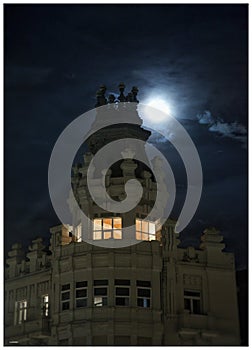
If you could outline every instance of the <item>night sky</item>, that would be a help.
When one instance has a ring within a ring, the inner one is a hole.
[[[134,84],[139,88],[139,99],[142,103],[150,96],[161,96],[169,103],[172,115],[176,117],[186,129],[195,143],[202,162],[204,181],[202,197],[198,210],[190,224],[181,235],[183,245],[198,245],[200,236],[205,227],[214,226],[218,227],[224,236],[227,251],[235,251],[238,269],[246,267],[247,261],[247,39],[247,5],[5,5],[5,229],[5,244],[7,251],[15,241],[22,241],[25,245],[38,236],[49,238],[49,228],[59,223],[50,201],[47,183],[48,164],[53,146],[63,129],[76,117],[93,108],[96,102],[95,93],[101,83],[106,84],[109,92],[116,92],[118,84],[123,81],[129,91]],[[177,185],[177,199],[173,214],[177,217],[187,189],[181,161],[177,160],[170,144],[154,134],[151,141],[169,158],[175,174]]]

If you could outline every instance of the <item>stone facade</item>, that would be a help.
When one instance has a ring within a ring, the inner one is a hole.
[[[19,242],[13,245],[7,260],[5,291],[5,345],[18,345],[236,345],[240,344],[234,257],[232,253],[222,252],[225,246],[221,234],[213,228],[207,229],[203,232],[199,249],[193,247],[181,248],[178,234],[174,230],[176,221],[169,219],[162,227],[158,222],[152,223],[144,220],[155,200],[156,185],[152,175],[145,166],[127,157],[107,172],[106,179],[106,186],[111,197],[121,201],[124,197],[124,183],[131,178],[138,178],[143,188],[143,197],[137,207],[129,213],[121,215],[104,211],[94,203],[88,192],[86,178],[87,169],[98,144],[105,144],[118,135],[132,135],[145,141],[151,133],[139,127],[123,124],[89,139],[89,151],[84,156],[84,163],[74,167],[72,181],[74,194],[80,206],[94,222],[94,227],[88,229],[75,214],[76,210],[72,206],[73,221],[72,225],[61,225],[51,228],[50,246],[46,248],[40,238],[33,241],[25,255]],[[104,248],[81,240],[87,235],[96,241],[120,239],[123,234],[123,227],[136,224],[135,240],[137,244],[121,248]],[[104,99],[104,88],[99,95],[98,107]],[[123,91],[121,86],[121,97],[123,100]]]

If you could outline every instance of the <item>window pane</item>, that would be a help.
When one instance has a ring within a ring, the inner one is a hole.
[[[106,229],[104,230],[108,229],[112,229],[112,219],[103,219],[103,229]]]
[[[148,227],[148,222],[144,221],[142,221],[142,232],[144,232],[148,233],[149,232]]]
[[[123,296],[129,296],[129,288],[117,287],[116,290],[116,295]]]
[[[184,293],[185,296],[189,296],[198,297],[199,299],[200,295],[200,292],[196,291],[191,291],[185,290]]]
[[[68,310],[70,306],[70,303],[68,302],[63,302],[62,305],[62,310]]]
[[[184,308],[185,310],[189,310],[190,312],[190,299],[184,299]]]
[[[78,299],[80,300],[76,300],[76,306],[77,308],[82,307],[86,307],[87,305],[87,299]]]
[[[193,300],[193,312],[194,314],[198,314],[202,313],[200,311],[200,300]]]
[[[137,218],[136,223],[136,229],[137,231],[141,231],[141,220],[138,220]]]
[[[98,229],[98,231],[102,229],[102,220],[100,219],[95,219],[94,222],[94,230],[97,231]]]
[[[104,231],[104,239],[110,239],[111,237],[111,231]]]
[[[149,240],[149,236],[148,233],[142,233],[142,240],[147,240],[148,241]]]
[[[147,287],[151,287],[151,282],[149,281],[145,281],[137,280],[137,286]]]
[[[151,234],[155,234],[155,224],[153,223],[149,223],[149,233]]]
[[[81,282],[76,282],[76,288],[87,287],[87,281],[79,281]]]
[[[98,240],[102,239],[102,232],[100,231],[97,231],[93,232],[93,238],[94,240]]]
[[[115,285],[130,285],[130,280],[115,279]]]
[[[144,289],[138,288],[137,294],[139,295],[137,296],[146,297],[150,297],[150,290],[148,289]]]
[[[107,304],[107,297],[95,297],[94,300],[94,305],[97,306],[106,306]]]
[[[155,235],[151,235],[150,233],[149,237],[149,241],[156,240],[156,236]]]
[[[43,303],[48,303],[49,299],[49,296],[47,295],[45,295],[41,298],[43,298]]]
[[[102,297],[95,297],[94,300],[94,305],[97,306],[102,306]]]
[[[66,300],[70,299],[70,292],[65,292],[61,294],[61,298],[62,300]]]
[[[141,240],[141,232],[136,232],[136,238],[137,240]]]
[[[96,286],[100,285],[98,286],[108,285],[108,280],[94,280],[94,285]]]
[[[113,233],[113,238],[116,239],[122,239],[122,231],[120,230],[114,230]]]
[[[94,288],[94,295],[99,296],[103,296],[107,295],[107,287],[103,287],[105,288]]]
[[[143,307],[143,299],[139,299],[141,298],[137,299],[137,306],[142,307]]]
[[[69,290],[70,288],[70,284],[65,284],[64,286],[63,284],[61,290],[64,291],[65,290]]]
[[[117,218],[113,219],[113,227],[116,228],[121,229],[122,227],[122,219],[120,218]]]
[[[117,297],[116,298],[116,305],[123,306],[129,306],[129,298]]]
[[[87,296],[87,290],[85,289],[79,289],[81,290],[76,290],[76,298],[85,297]]]

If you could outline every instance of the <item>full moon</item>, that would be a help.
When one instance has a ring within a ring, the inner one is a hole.
[[[149,106],[157,109],[162,111],[163,112],[167,114],[169,114],[171,113],[169,104],[164,100],[159,98],[154,98],[150,100],[149,101],[147,104]]]
[[[169,118],[169,115],[171,115],[171,109],[169,103],[164,99],[157,97],[152,97],[143,102],[144,106],[145,105],[143,113],[143,119],[147,120],[153,124],[166,122]],[[153,108],[148,108],[148,107],[152,107]]]

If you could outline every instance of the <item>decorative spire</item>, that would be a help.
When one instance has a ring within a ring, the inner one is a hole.
[[[110,94],[108,98],[108,102],[110,103],[114,103],[115,101],[115,96],[112,94]]]
[[[139,90],[138,89],[136,86],[133,86],[131,92],[132,92],[133,100],[132,102],[137,102],[138,103],[139,102],[136,97],[137,95]]]
[[[139,101],[137,100],[138,88],[134,85],[131,90],[132,91],[127,94],[127,97],[124,95],[125,85],[122,81],[118,86],[120,94],[117,100],[114,94],[109,94],[108,99],[105,96],[106,90],[107,90],[105,85],[101,85],[99,89],[96,94],[97,100],[95,107],[99,107],[108,104],[106,103],[112,104],[116,102],[134,102],[138,103]]]
[[[99,107],[100,106],[105,105],[107,104],[107,100],[105,96],[106,88],[106,86],[105,85],[101,85],[99,89],[96,94],[97,99],[97,103],[96,103],[95,107]]]
[[[119,87],[120,94],[118,98],[119,101],[122,102],[126,102],[126,98],[124,94],[125,86],[125,84],[124,83],[120,83],[118,87]]]

